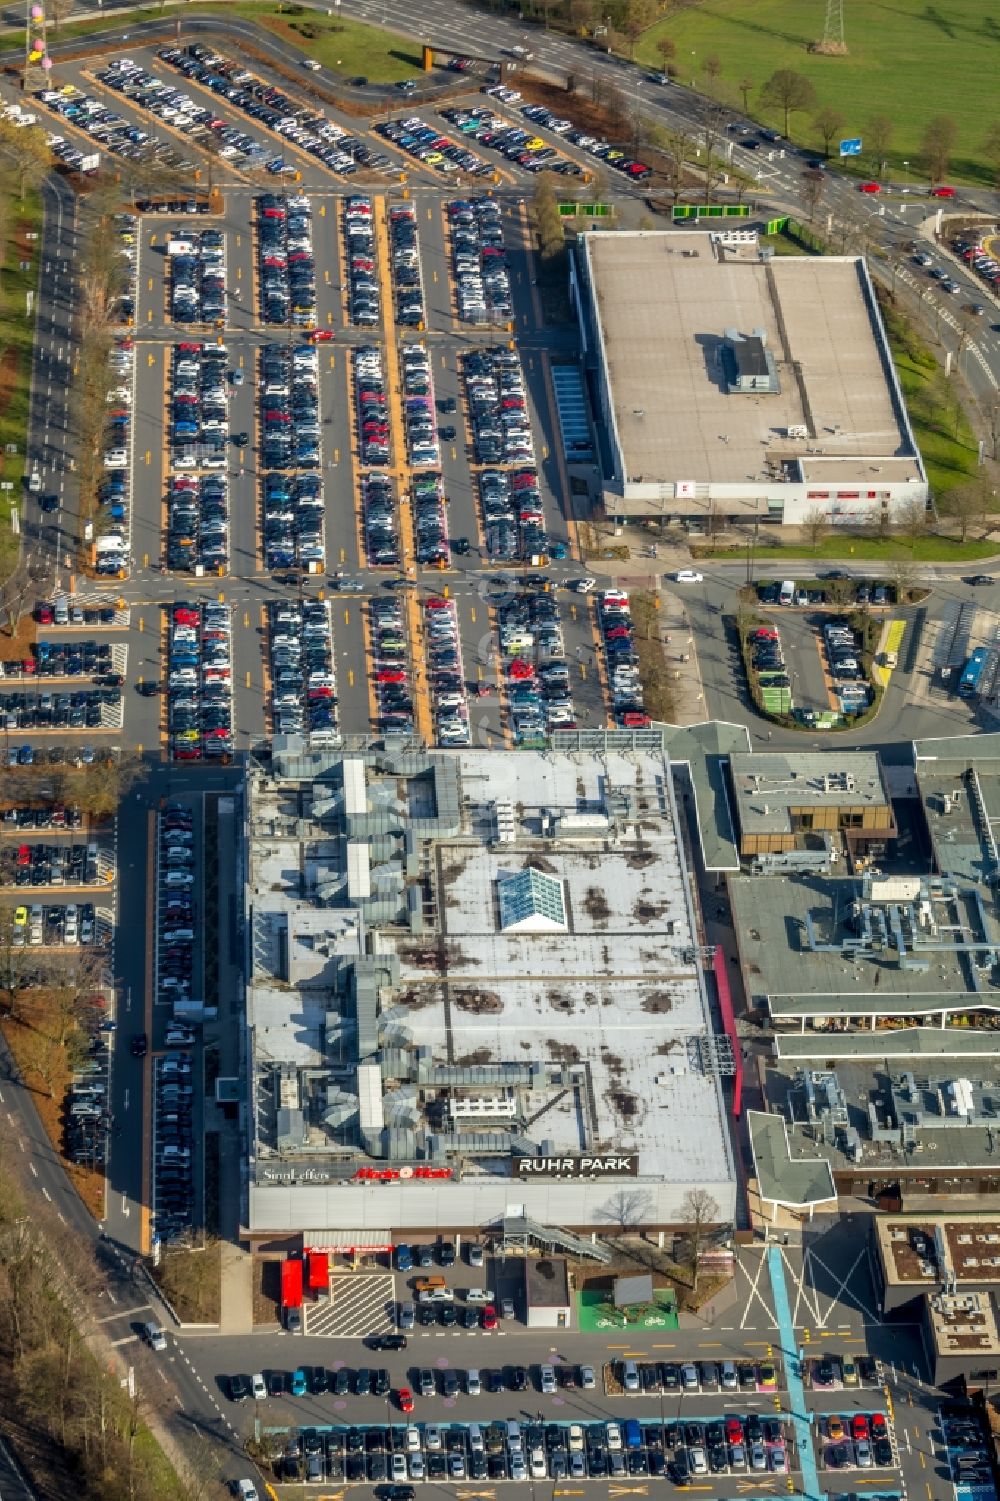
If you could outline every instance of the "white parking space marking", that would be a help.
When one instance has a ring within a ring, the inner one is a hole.
[[[747,1299],[739,1325],[740,1329],[754,1329],[758,1326],[747,1323],[748,1318],[755,1312],[754,1305],[755,1301],[759,1304],[765,1315],[765,1327],[777,1328],[777,1322],[773,1312],[759,1289],[759,1284],[766,1265],[766,1257],[759,1253],[757,1268],[752,1278],[742,1259],[738,1257],[736,1263],[737,1270],[747,1282]]]
[[[395,1328],[394,1310],[395,1288],[393,1277],[386,1273],[334,1274],[331,1278],[331,1295],[329,1300],[314,1306],[306,1306],[304,1322],[306,1334],[357,1338],[370,1334],[392,1332]]]

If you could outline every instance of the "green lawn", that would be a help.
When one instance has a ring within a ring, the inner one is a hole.
[[[996,81],[1000,73],[1000,22],[996,11],[979,0],[941,0],[932,6],[923,0],[848,0],[844,8],[847,57],[819,56],[806,50],[822,31],[825,0],[705,0],[647,30],[637,48],[637,57],[653,68],[663,66],[655,45],[657,36],[667,34],[676,42],[675,65],[679,82],[706,91],[705,59],[714,54],[723,65],[715,90],[735,104],[740,100],[739,83],[751,79],[750,111],[759,113],[755,92],[776,69],[791,68],[811,79],[820,107],[830,106],[845,115],[845,135],[864,135],[866,123],[876,113],[890,117],[895,128],[888,159],[892,173],[903,173],[902,160],[910,160],[910,181],[920,180],[917,167],[922,132],[928,118],[937,112],[951,116],[959,128],[951,175],[960,180],[991,181],[982,153],[984,136],[999,116]],[[823,143],[806,114],[793,116],[792,136],[818,147]],[[780,130],[784,121],[772,111],[761,117]]]
[[[185,14],[209,14],[232,15],[255,22],[322,64],[323,68],[347,78],[359,75],[367,77],[371,83],[391,83],[422,75],[420,42],[346,17],[334,18],[317,11],[292,4],[279,10],[276,5],[245,0],[238,3],[185,6]],[[116,13],[116,24],[162,18],[169,23],[175,8],[148,8]],[[64,24],[57,35],[61,40],[107,30],[107,19]],[[18,42],[17,34],[8,34],[8,45]],[[303,82],[311,76],[304,72]]]
[[[281,10],[274,5],[243,0],[233,5],[197,7],[202,10],[232,13],[257,22],[322,64],[324,68],[347,77],[363,75],[373,83],[390,83],[412,78],[421,71],[421,47],[418,41],[343,17],[327,17],[322,12],[290,5]]]
[[[14,488],[0,492],[0,581],[5,581],[16,565],[21,539],[10,530],[11,505],[21,505],[24,496],[23,481],[26,470],[26,445],[31,357],[37,302],[30,318],[26,314],[26,293],[38,289],[38,240],[27,240],[26,234],[39,234],[42,214],[40,193],[28,191],[22,206],[13,188],[7,210],[5,243],[0,248],[0,416],[0,478]],[[4,451],[7,444],[17,444],[17,453],[9,455]],[[27,271],[20,270],[22,260],[30,264]]]
[[[965,541],[930,534],[916,540],[913,545],[906,539],[869,537],[838,530],[821,541],[815,549],[806,545],[759,548],[757,553],[758,569],[767,569],[770,563],[785,558],[808,558],[823,561],[853,559],[863,561],[913,561],[923,563],[956,563],[973,561],[1000,554],[1000,541]],[[701,547],[698,556],[706,558],[712,555],[709,549]]]
[[[932,494],[947,513],[947,492],[966,483],[978,473],[978,445],[954,384],[949,382],[933,353],[922,341],[912,326],[882,297],[881,307],[895,365],[914,431],[927,471]]]
[[[621,1310],[614,1308],[608,1292],[582,1288],[576,1296],[580,1331],[584,1333],[604,1332],[609,1329],[621,1330],[625,1328],[640,1331],[646,1329],[677,1330],[678,1322],[676,1293],[671,1289],[654,1289],[654,1302],[640,1310],[631,1310],[627,1324]]]

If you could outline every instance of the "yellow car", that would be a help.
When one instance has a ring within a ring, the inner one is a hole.
[[[15,925],[22,927],[27,925],[28,913],[26,906],[19,906],[15,909],[14,916],[14,921]]]
[[[432,151],[427,156],[423,158],[425,164],[435,166],[442,162],[444,159],[441,153]]]
[[[539,150],[544,148],[545,143],[541,138],[535,137],[524,143],[524,150],[531,152]]]
[[[838,1441],[843,1439],[845,1434],[844,1426],[840,1416],[834,1416],[829,1417],[827,1424],[828,1436],[830,1440]]]

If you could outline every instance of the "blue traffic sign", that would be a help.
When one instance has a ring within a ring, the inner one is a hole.
[[[839,153],[841,157],[852,156],[860,156],[862,152],[862,137],[840,140]]]

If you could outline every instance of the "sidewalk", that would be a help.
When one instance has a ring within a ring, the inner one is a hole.
[[[253,1329],[253,1263],[251,1254],[238,1243],[241,1221],[243,1158],[239,1123],[226,1119],[218,1108],[206,1101],[206,1126],[219,1132],[219,1231],[221,1239],[221,1273],[220,1334],[250,1334]],[[229,922],[220,915],[219,992],[219,1018],[213,1030],[219,1051],[219,1073],[222,1078],[241,1077],[239,1010],[241,978],[235,932],[227,944],[224,935],[229,935]],[[239,893],[239,871],[236,842],[239,829],[236,799],[222,796],[218,801],[219,886],[222,897]],[[220,914],[229,914],[228,900],[220,901]]]

